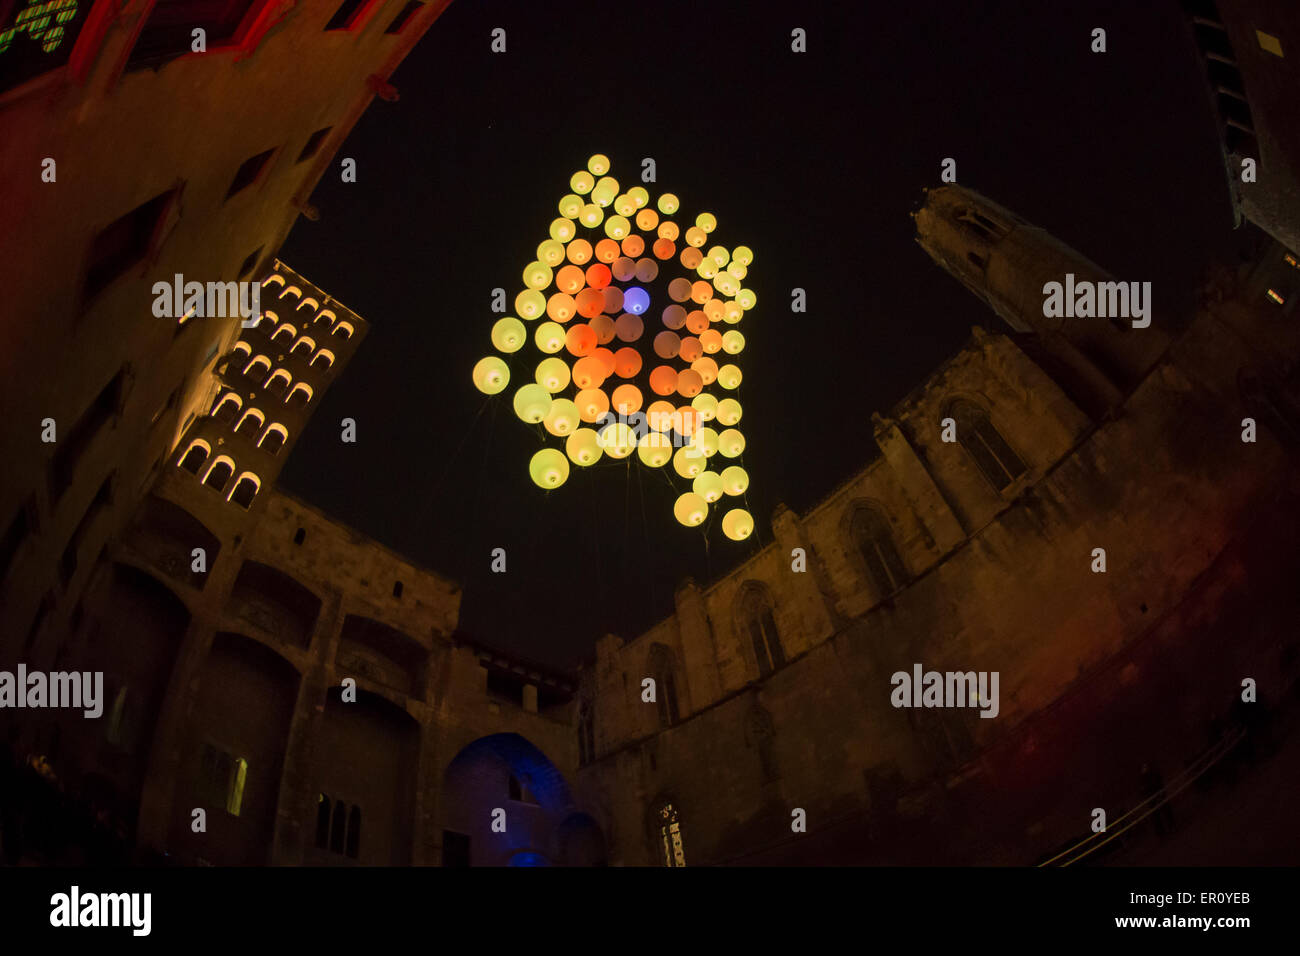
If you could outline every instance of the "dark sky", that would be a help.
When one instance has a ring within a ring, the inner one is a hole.
[[[778,501],[802,512],[871,457],[871,411],[888,409],[963,344],[971,325],[1000,323],[916,246],[910,214],[946,156],[957,158],[959,180],[1052,232],[1123,279],[1153,281],[1157,321],[1189,310],[1194,283],[1210,259],[1229,256],[1234,235],[1210,105],[1174,2],[945,2],[725,5],[702,1],[680,6],[649,0],[642,4],[454,2],[395,74],[399,103],[374,102],[338,154],[358,160],[356,184],[328,174],[314,195],[321,221],[300,221],[280,255],[287,263],[370,321],[370,336],[325,399],[282,474],[282,485],[352,526],[464,585],[463,634],[546,663],[571,666],[607,631],[631,638],[672,611],[672,588],[685,574],[710,583],[771,539],[769,517]],[[746,281],[759,301],[741,324],[745,453],[756,534],[742,545],[674,522],[670,482],[637,464],[602,462],[547,494],[530,482],[526,466],[540,439],[509,407],[513,388],[489,400],[471,385],[470,370],[490,349],[490,291],[501,285],[512,300],[574,172],[595,152],[606,152],[627,189],[647,155],[658,162],[652,193],[675,192],[688,213],[711,210],[720,223],[709,244],[750,245],[756,257]],[[358,421],[358,443],[341,444],[337,422],[347,415]],[[807,289],[808,313],[790,313],[792,287]],[[489,573],[490,551],[506,548],[508,573]],[[1108,53],[1090,53],[1090,30],[1107,29]],[[808,31],[808,53],[789,51],[794,27]],[[507,30],[507,53],[490,53],[490,32]]]

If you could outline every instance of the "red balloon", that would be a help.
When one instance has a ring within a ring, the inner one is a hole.
[[[642,366],[642,360],[640,354],[636,349],[629,347],[622,347],[615,354],[615,373],[621,378],[631,378],[639,372]]]
[[[597,346],[597,336],[595,331],[591,326],[584,323],[578,323],[568,329],[566,335],[566,346],[569,352],[576,356],[585,356],[591,353]]]
[[[585,318],[594,318],[602,313],[604,305],[604,297],[600,290],[585,288],[576,296],[577,312]]]
[[[615,368],[615,355],[610,349],[603,347],[597,347],[592,353],[592,357],[600,361],[605,377],[614,374]]]
[[[652,370],[649,377],[649,383],[652,390],[658,395],[669,395],[675,392],[677,385],[677,372],[669,366],[660,365]]]
[[[602,263],[596,263],[587,267],[585,275],[588,286],[595,289],[602,289],[609,285],[612,277],[610,268]]]

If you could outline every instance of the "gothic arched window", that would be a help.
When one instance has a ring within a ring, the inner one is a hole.
[[[888,520],[878,508],[864,502],[854,506],[848,526],[850,538],[879,597],[883,598],[898,590],[906,581],[907,573],[894,542]]]
[[[765,588],[753,582],[743,589],[738,612],[738,631],[748,638],[752,646],[760,676],[765,676],[785,663],[784,653],[775,623],[772,602]]]
[[[679,812],[671,801],[662,801],[653,808],[651,816],[651,826],[657,837],[660,861],[661,865],[669,867],[682,867],[686,866],[682,836],[682,830]]]
[[[955,422],[958,441],[972,457],[983,474],[998,491],[1002,491],[1027,470],[1025,463],[1012,449],[991,422],[986,411],[970,401],[957,400],[950,405],[948,414]]]

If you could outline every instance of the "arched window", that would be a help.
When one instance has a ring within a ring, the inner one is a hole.
[[[295,342],[290,351],[290,355],[297,355],[305,353],[309,353],[315,349],[316,345],[315,341],[309,337],[303,336]]]
[[[269,454],[276,455],[287,440],[287,431],[284,426],[278,423],[271,423],[266,429],[259,442],[259,446]]]
[[[348,808],[344,801],[337,801],[334,805],[330,839],[330,851],[342,854],[345,848],[345,836]]]
[[[328,849],[330,829],[331,809],[331,800],[321,792],[318,796],[318,805],[316,827],[315,846],[319,849]]]
[[[361,829],[361,813],[359,806],[353,805],[350,811],[347,831],[346,846],[346,855],[353,859],[357,859],[359,854],[359,845]]]
[[[253,358],[244,369],[244,375],[252,378],[259,379],[271,369],[271,360],[267,357],[263,355],[258,355]]]
[[[279,297],[283,298],[287,297],[300,298],[302,295],[302,290],[295,286],[285,286]]]
[[[249,408],[244,414],[235,430],[236,434],[245,435],[251,437],[255,436],[260,432],[265,421],[264,415],[257,408]]]
[[[594,761],[594,713],[590,700],[583,699],[579,705],[578,736],[580,765],[584,766]]]
[[[332,329],[332,335],[341,336],[346,339],[350,339],[355,331],[353,327],[348,321],[341,321]]]
[[[232,392],[227,392],[219,400],[213,410],[212,417],[218,421],[229,422],[233,421],[242,407],[242,399]]]
[[[682,867],[686,865],[681,821],[679,812],[671,801],[663,801],[653,808],[651,816],[651,825],[658,838],[658,847],[661,865],[668,867]]]
[[[234,461],[226,456],[220,456],[209,468],[204,480],[204,484],[218,490],[224,490],[225,486],[234,472]]]
[[[293,388],[287,397],[286,402],[291,405],[297,404],[301,406],[306,406],[313,396],[313,392],[310,386],[305,383],[299,382]]]
[[[337,314],[329,309],[321,309],[314,318],[313,323],[318,324],[324,322],[331,324],[337,320]]]
[[[981,471],[997,491],[1002,491],[1027,470],[1024,462],[1010,447],[1003,437],[993,425],[984,409],[969,401],[957,399],[949,407],[948,416],[955,421],[958,440],[975,461]]]
[[[310,364],[313,368],[320,363],[326,369],[331,368],[335,361],[335,357],[333,353],[326,349],[320,349],[313,358]]]
[[[874,586],[878,596],[883,598],[898,590],[906,581],[907,573],[895,545],[888,520],[880,510],[871,504],[862,502],[854,505],[848,527],[854,552],[861,558],[866,574]]]
[[[232,347],[232,355],[236,354],[241,355],[246,359],[251,356],[251,347],[248,342],[240,341],[236,341]]]
[[[238,480],[228,497],[228,499],[246,509],[250,507],[253,499],[260,488],[260,480],[250,472],[245,472],[240,475]]]
[[[266,288],[278,285],[282,287],[285,285],[285,280],[283,276],[273,273],[262,280],[262,286]]]
[[[752,646],[760,676],[765,676],[786,662],[775,622],[772,603],[766,589],[756,583],[749,583],[742,592],[738,616],[739,632],[748,638]]]
[[[665,644],[655,643],[650,647],[648,661],[651,675],[655,681],[657,705],[660,727],[668,727],[675,725],[679,719],[674,660],[672,652]]]
[[[319,308],[319,302],[311,297],[304,297],[297,307],[296,311],[305,308],[310,308],[313,312]]]
[[[288,388],[292,381],[291,377],[288,372],[283,369],[276,369],[266,381],[264,388],[268,395],[273,396],[277,395],[283,392]]]
[[[290,341],[297,335],[297,331],[296,327],[289,323],[285,323],[276,328],[271,337],[272,341]]]
[[[179,461],[179,466],[193,474],[197,475],[202,466],[209,456],[211,449],[207,442],[200,439],[197,439],[191,442]]]

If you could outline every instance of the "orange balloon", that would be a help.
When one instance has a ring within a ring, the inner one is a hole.
[[[700,339],[693,336],[688,336],[681,339],[679,351],[679,355],[682,360],[686,362],[692,362],[703,355],[703,350]]]
[[[604,347],[597,347],[592,353],[592,357],[600,361],[602,366],[604,376],[607,377],[615,373],[615,359],[614,352]]]
[[[707,239],[707,234],[697,226],[693,226],[688,228],[685,234],[685,238],[688,245],[695,247],[702,246]]]
[[[669,366],[661,365],[652,370],[649,377],[649,383],[651,388],[656,394],[665,396],[673,394],[676,390],[677,372]]]
[[[719,322],[723,320],[725,309],[723,301],[715,297],[710,299],[703,304],[702,309],[711,322]]]
[[[710,353],[715,353],[721,349],[722,345],[722,334],[717,330],[711,328],[699,334],[699,340],[705,352]]]
[[[608,263],[612,262],[619,256],[619,248],[618,243],[611,239],[606,238],[597,242],[594,248],[595,257],[601,262]]]
[[[691,436],[697,431],[701,423],[701,419],[697,410],[690,406],[682,406],[674,411],[673,424],[679,433],[685,436]]]
[[[679,277],[672,280],[668,286],[668,295],[676,302],[683,302],[689,299],[691,294],[691,282],[683,277]]]
[[[679,231],[677,225],[671,221],[664,221],[658,226],[657,235],[662,238],[674,241],[679,237]]]
[[[718,372],[718,364],[711,358],[704,356],[692,362],[691,369],[699,373],[703,381],[706,386],[716,380]]]
[[[581,419],[589,423],[595,422],[609,410],[609,398],[599,387],[581,389],[575,396],[574,401],[578,408]]]
[[[681,329],[686,323],[687,315],[686,311],[681,305],[672,305],[667,307],[663,310],[662,319],[663,323],[667,328],[675,330]]]
[[[702,310],[694,310],[687,314],[686,326],[689,331],[697,335],[701,334],[709,328],[709,320]]]
[[[663,331],[656,335],[653,342],[654,351],[661,359],[671,359],[677,355],[680,347],[680,337],[672,331]]]
[[[587,288],[578,293],[575,301],[578,313],[587,318],[594,318],[603,311],[604,297],[600,290]]]
[[[679,258],[683,266],[689,269],[695,269],[703,259],[703,255],[698,248],[688,247],[683,249]]]
[[[614,320],[608,316],[604,315],[600,315],[590,320],[589,324],[596,334],[598,344],[604,345],[613,340],[615,333]]]
[[[643,331],[643,321],[640,316],[629,313],[623,313],[615,322],[615,334],[623,342],[634,342],[639,339]]]
[[[580,389],[597,389],[602,385],[605,378],[600,360],[588,354],[574,362],[571,373],[574,384]]]
[[[596,333],[592,327],[584,323],[576,323],[566,331],[566,346],[569,352],[576,356],[587,356],[597,347]]]
[[[585,274],[587,285],[594,289],[602,289],[610,284],[612,277],[611,271],[607,265],[600,263],[596,263],[587,267]]]
[[[645,240],[639,235],[635,234],[631,234],[622,241],[621,249],[624,255],[634,258],[638,257],[643,253],[645,246]]]
[[[700,393],[704,386],[703,379],[699,372],[692,369],[686,369],[678,373],[677,382],[677,391],[684,397],[691,398]]]
[[[623,384],[614,389],[612,395],[612,405],[613,409],[627,415],[632,414],[640,410],[643,401],[642,394],[638,388],[631,384]]]
[[[636,262],[635,272],[636,278],[643,283],[648,283],[654,280],[658,276],[659,270],[658,263],[649,258],[642,258]]]
[[[647,411],[647,418],[649,427],[657,431],[667,431],[673,427],[672,419],[675,409],[671,403],[661,400],[656,400],[649,405]]]
[[[658,213],[654,210],[647,207],[642,209],[637,212],[635,219],[637,227],[642,230],[648,232],[653,230],[657,227],[659,220]]]
[[[579,238],[571,241],[567,246],[566,253],[570,261],[577,265],[582,265],[589,261],[593,253],[591,243],[584,239]]]
[[[639,372],[642,366],[642,360],[640,354],[636,349],[629,347],[622,347],[615,354],[615,373],[621,378],[631,378]]]
[[[576,265],[565,265],[555,275],[555,281],[558,289],[571,295],[575,294],[583,288],[585,281],[583,270]]]
[[[702,304],[713,298],[713,289],[712,284],[704,280],[698,280],[692,284],[691,299],[697,303]]]
[[[576,311],[576,305],[573,297],[563,292],[558,292],[551,295],[548,300],[546,310],[548,316],[555,321],[561,323],[566,323],[572,318]]]
[[[661,260],[665,260],[671,258],[675,250],[674,242],[662,238],[657,240],[652,247],[654,255]]]
[[[631,257],[618,257],[611,265],[611,271],[613,278],[621,282],[625,282],[631,279],[635,273],[635,262]]]
[[[624,295],[623,290],[616,286],[611,285],[601,290],[603,298],[603,311],[610,313],[616,313],[623,309],[623,305]]]

